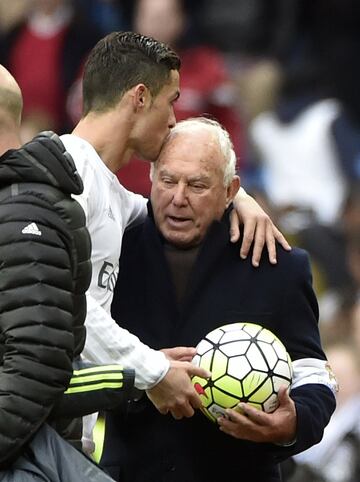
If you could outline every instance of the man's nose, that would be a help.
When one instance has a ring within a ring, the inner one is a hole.
[[[172,111],[169,118],[168,125],[171,130],[176,124],[176,119],[175,114],[173,109]]]
[[[186,185],[184,184],[177,184],[174,191],[173,200],[173,204],[177,206],[182,206],[187,204]]]

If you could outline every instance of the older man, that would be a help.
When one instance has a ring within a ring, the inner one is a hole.
[[[241,182],[235,174],[235,155],[227,132],[216,122],[200,118],[180,122],[172,131],[152,172],[153,184],[147,221],[126,233],[120,264],[120,273],[114,296],[113,315],[122,325],[129,328],[151,346],[157,349],[179,345],[196,345],[207,332],[225,323],[243,321],[258,323],[272,330],[284,343],[293,361],[294,381],[290,395],[281,389],[279,409],[269,415],[245,405],[244,414],[231,411],[229,420],[221,419],[219,425],[213,424],[199,412],[191,419],[177,421],[170,417],[160,417],[144,397],[130,407],[128,418],[119,425],[109,416],[102,464],[109,469],[113,465],[112,476],[122,481],[143,482],[167,481],[210,482],[233,479],[236,473],[239,480],[261,482],[280,481],[278,462],[318,442],[335,406],[335,385],[326,367],[326,358],[322,350],[317,323],[318,307],[311,285],[311,275],[307,254],[298,248],[286,253],[280,248],[278,265],[273,267],[265,258],[256,270],[248,260],[238,260],[238,247],[230,243],[228,237],[228,211]],[[121,467],[114,468],[118,463],[116,450],[124,458]]]

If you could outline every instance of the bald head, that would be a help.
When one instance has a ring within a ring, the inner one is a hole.
[[[0,65],[0,99],[1,121],[4,119],[5,122],[8,118],[11,122],[20,125],[21,116],[22,108],[22,96],[20,88],[14,77],[10,73],[6,68]]]
[[[14,78],[6,68],[0,65],[0,154],[11,148],[16,148],[20,146],[20,127],[22,108],[23,104],[21,91],[18,84]]]

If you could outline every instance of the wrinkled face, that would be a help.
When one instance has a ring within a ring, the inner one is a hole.
[[[169,134],[171,128],[175,126],[176,121],[174,111],[174,104],[179,96],[179,72],[174,70],[170,74],[170,82],[163,87],[157,96],[151,99],[146,108],[141,114],[141,118],[138,124],[138,130],[136,148],[136,154],[143,159],[153,161],[157,159],[164,141]]]
[[[215,220],[219,220],[232,199],[231,189],[224,187],[223,180],[224,176],[223,172],[224,160],[217,143],[210,132],[202,128],[173,135],[165,145],[155,168],[151,193],[151,198],[156,224],[158,228],[167,241],[181,248],[185,248],[195,246],[203,240],[210,225]]]

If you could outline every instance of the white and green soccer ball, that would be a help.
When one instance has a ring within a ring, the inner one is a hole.
[[[215,329],[209,333],[199,342],[193,363],[204,368],[212,373],[211,378],[207,380],[197,377],[193,377],[192,381],[203,403],[202,410],[209,419],[215,422],[218,417],[225,414],[225,408],[235,408],[240,401],[248,403],[257,408],[269,413],[275,410],[278,405],[278,391],[282,384],[290,388],[292,377],[292,365],[290,357],[283,343],[269,330],[259,325],[245,322],[239,322],[225,325]]]

